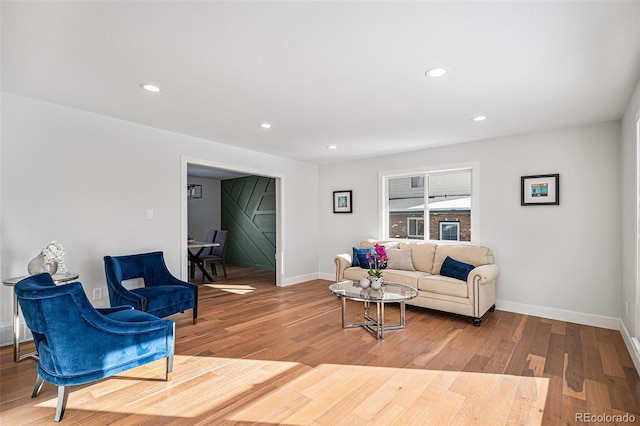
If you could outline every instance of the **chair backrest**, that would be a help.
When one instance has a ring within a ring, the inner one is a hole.
[[[26,323],[32,332],[39,357],[37,369],[40,376],[51,383],[64,386],[84,383],[100,379],[150,361],[171,355],[173,351],[173,321],[162,320],[146,314],[140,316],[126,307],[104,315],[90,304],[80,281],[56,286],[50,275],[44,273],[25,278],[17,283],[14,289]],[[113,312],[122,314],[113,316]]]
[[[80,282],[67,283],[56,286],[49,274],[43,273],[25,278],[16,284],[14,289],[26,323],[33,335],[35,345],[39,355],[39,363],[44,370],[56,375],[69,376],[84,368],[88,360],[84,359],[83,354],[92,353],[100,353],[100,346],[105,342],[95,342],[88,338],[84,338],[83,330],[91,326],[92,320],[103,316],[90,304]]]
[[[213,247],[212,255],[217,257],[224,258],[226,254],[226,251],[229,238],[229,230],[219,230],[216,235],[214,242],[221,244],[217,247]]]
[[[217,235],[217,230],[215,230],[207,229],[204,234],[203,241],[202,239],[203,242],[212,243],[215,241],[216,233]],[[201,256],[208,256],[212,254],[212,251],[213,247],[206,247],[201,254]]]
[[[104,259],[107,282],[108,286],[122,286],[122,281],[137,278],[143,278],[146,287],[157,285],[161,285],[166,283],[166,277],[171,275],[165,263],[162,251],[138,254],[119,256],[105,256]]]

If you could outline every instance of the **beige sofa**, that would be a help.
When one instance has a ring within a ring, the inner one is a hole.
[[[359,248],[372,248],[376,243],[384,245],[390,259],[388,267],[382,274],[385,281],[401,283],[417,288],[419,292],[419,296],[406,302],[411,305],[468,316],[472,318],[474,325],[480,326],[484,313],[495,310],[496,280],[499,273],[499,267],[493,263],[493,252],[487,247],[464,244],[439,244],[409,241],[404,242],[365,240],[360,243]],[[357,280],[368,276],[368,270],[357,266],[352,266],[353,254],[340,254],[335,257],[336,271],[336,281]],[[458,279],[440,275],[440,270],[447,256],[458,261],[476,266],[469,274],[466,282]],[[401,252],[391,252],[394,250],[404,250]]]

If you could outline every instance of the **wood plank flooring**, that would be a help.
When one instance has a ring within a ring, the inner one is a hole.
[[[635,424],[640,424],[640,380],[619,332],[496,310],[486,315],[481,327],[474,327],[469,319],[407,306],[407,329],[388,332],[380,342],[363,329],[341,329],[340,300],[327,291],[328,281],[318,280],[282,288],[275,287],[274,273],[230,266],[227,279],[218,276],[215,285],[252,286],[256,291],[231,292],[207,286],[200,286],[199,324],[192,325],[190,312],[170,317],[176,321],[176,356],[172,381],[164,383],[162,360],[102,381],[71,388],[64,424],[137,424],[290,424],[431,424],[492,425],[505,424],[580,425],[580,415],[635,416]],[[35,360],[13,363],[11,347],[0,348],[0,424],[52,424],[56,402],[56,387],[46,383],[37,399],[30,398],[35,376]],[[356,321],[362,313],[359,303],[348,303],[348,320]],[[400,310],[389,307],[386,311],[391,322]]]

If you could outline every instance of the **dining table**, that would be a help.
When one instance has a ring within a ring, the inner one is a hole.
[[[202,242],[193,240],[195,241],[188,241],[187,247],[189,260],[202,271],[203,275],[203,281],[206,277],[210,282],[215,282],[211,275],[207,272],[204,264],[204,260],[199,257],[206,248],[217,247],[221,245],[219,243],[211,242]],[[191,279],[195,278],[193,272],[195,268],[191,268]],[[195,253],[191,250],[196,250]]]

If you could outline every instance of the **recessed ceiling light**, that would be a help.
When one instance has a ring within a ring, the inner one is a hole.
[[[337,146],[335,145],[330,145],[326,147],[331,150],[337,149]]]
[[[160,89],[159,87],[149,83],[143,83],[139,86],[142,88],[147,91],[151,92],[156,93],[160,91]]]
[[[259,126],[264,129],[268,129],[272,127],[272,125],[268,123],[261,123]]]
[[[435,67],[426,71],[425,74],[426,76],[435,78],[443,76],[448,72],[448,69],[443,67]]]
[[[478,122],[487,120],[487,117],[485,116],[477,116],[473,118],[472,119],[472,120]]]

